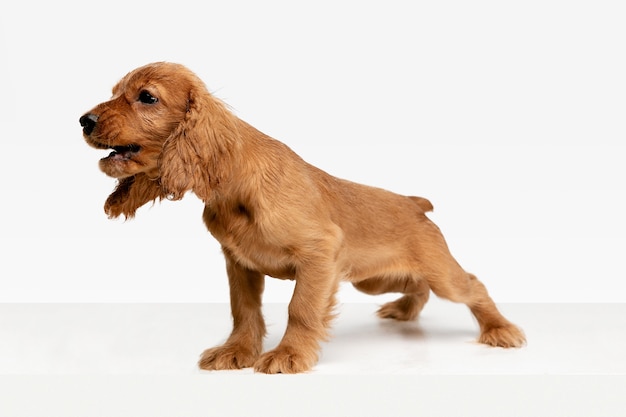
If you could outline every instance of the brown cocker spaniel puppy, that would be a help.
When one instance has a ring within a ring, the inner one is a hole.
[[[85,139],[92,147],[114,150],[98,164],[103,172],[120,181],[105,203],[105,211],[112,218],[122,215],[132,217],[140,206],[156,199],[181,199],[187,191],[193,191],[205,204],[203,219],[210,232],[222,245],[230,287],[233,328],[231,335],[223,345],[206,350],[201,356],[199,367],[209,370],[253,367],[256,371],[268,373],[295,373],[310,370],[317,361],[321,341],[327,339],[339,282],[345,279],[367,294],[403,293],[398,300],[383,305],[378,312],[379,317],[400,320],[414,320],[428,301],[430,289],[440,297],[467,305],[480,325],[479,341],[492,346],[518,347],[526,343],[523,333],[501,315],[481,282],[473,275],[463,270],[451,255],[440,231],[424,214],[433,208],[425,198],[405,196],[336,178],[307,163],[284,144],[265,135],[232,114],[223,103],[210,94],[201,80],[184,66],[170,63],[153,63],[130,72],[114,88],[111,100],[98,105],[80,118]],[[295,290],[288,308],[289,314],[287,329],[279,345],[269,352],[262,353],[262,342],[266,331],[261,307],[265,276],[295,280]]]

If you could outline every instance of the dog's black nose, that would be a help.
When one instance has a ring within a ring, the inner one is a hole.
[[[83,115],[79,120],[81,126],[83,127],[83,131],[86,135],[90,135],[93,131],[96,125],[98,118],[98,116],[90,113]]]

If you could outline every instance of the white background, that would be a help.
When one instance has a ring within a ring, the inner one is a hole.
[[[458,262],[484,281],[497,302],[626,302],[624,256],[626,245],[625,160],[626,152],[626,15],[621,1],[480,1],[421,2],[251,1],[192,2],[82,2],[10,1],[0,5],[0,127],[2,146],[0,169],[0,301],[5,302],[228,302],[227,280],[219,247],[201,223],[202,204],[195,196],[140,209],[134,221],[108,220],[101,207],[116,183],[98,170],[96,161],[106,153],[89,148],[82,138],[78,117],[97,103],[107,99],[115,82],[135,67],[160,59],[183,63],[199,75],[215,95],[230,104],[238,116],[293,148],[306,160],[339,177],[431,199],[436,209],[431,218],[441,227]],[[287,302],[292,284],[268,279],[265,301]],[[340,295],[341,302],[368,300],[347,286]]]

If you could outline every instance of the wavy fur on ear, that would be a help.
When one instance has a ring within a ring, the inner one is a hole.
[[[134,176],[120,179],[114,191],[107,199],[104,206],[105,213],[111,218],[116,218],[123,214],[126,219],[134,217],[136,210],[147,202],[156,200],[157,198],[162,199],[165,195],[157,179],[150,178],[145,174],[141,173]]]
[[[199,79],[189,92],[188,109],[185,118],[165,142],[159,163],[161,185],[167,198],[173,200],[181,199],[186,192],[191,190],[206,203],[210,198],[212,189],[220,183],[231,170],[231,155],[236,152],[240,145],[240,136],[238,130],[239,120],[227,109],[225,104],[210,95]]]

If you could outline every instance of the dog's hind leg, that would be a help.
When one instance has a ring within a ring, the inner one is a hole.
[[[454,267],[449,263],[445,271],[433,272],[427,276],[430,287],[436,295],[445,299],[466,304],[477,320],[481,331],[478,341],[487,345],[503,347],[521,347],[525,342],[525,337],[522,331],[503,316],[498,310],[483,284],[472,274],[465,272],[453,259]]]
[[[409,262],[414,273],[426,280],[431,290],[439,297],[453,301],[466,304],[477,320],[481,331],[478,341],[492,346],[509,347],[521,347],[525,342],[525,337],[522,331],[503,316],[498,310],[483,284],[473,275],[466,272],[458,263],[450,253],[449,249],[438,227],[431,222],[427,221],[421,223],[416,235],[416,240],[412,243],[413,257]]]
[[[403,321],[407,321],[416,319],[426,303],[429,299],[430,289],[426,280],[409,276],[401,278],[379,277],[369,278],[352,284],[353,286],[364,293],[372,295],[395,292],[405,294],[397,300],[385,304],[379,309],[377,313],[380,318],[388,318]]]

